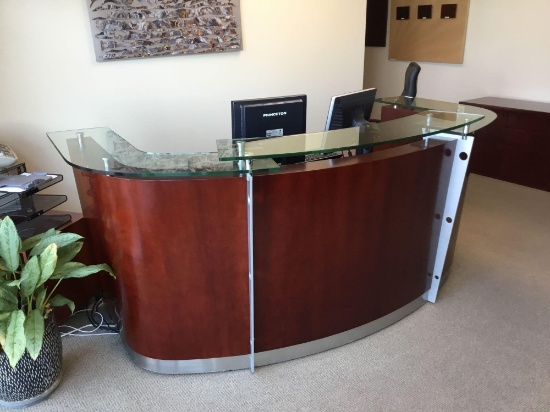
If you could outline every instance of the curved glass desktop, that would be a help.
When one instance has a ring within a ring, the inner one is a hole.
[[[321,132],[271,138],[229,139],[217,140],[217,152],[185,153],[158,153],[141,151],[109,128],[103,127],[47,133],[49,138],[67,163],[77,168],[103,174],[133,177],[162,177],[169,176],[178,177],[240,173],[243,169],[231,161],[244,160],[255,160],[252,171],[267,170],[276,170],[280,167],[270,158],[291,155],[314,154],[408,142],[442,133],[468,133],[494,120],[495,114],[483,108],[416,98],[422,105],[413,107],[405,104],[402,97],[379,99],[379,102],[415,110],[413,114],[396,121],[374,122],[365,127],[356,127],[326,132]],[[426,104],[430,104],[437,109],[424,109]]]
[[[494,119],[491,111],[462,105],[460,110],[435,110],[411,109],[404,117],[384,122],[373,122],[367,127],[265,139],[217,140],[217,153],[153,153],[140,151],[107,127],[48,133],[49,138],[67,163],[73,167],[83,213],[93,233],[94,250],[102,251],[116,272],[125,343],[135,364],[158,373],[195,373],[249,368],[292,359],[330,349],[363,337],[392,324],[435,298],[450,266],[468,160],[473,140],[468,131]],[[370,154],[280,166],[271,158],[366,148],[376,149]]]

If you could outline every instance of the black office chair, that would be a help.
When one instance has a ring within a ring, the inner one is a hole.
[[[417,83],[418,77],[421,67],[415,62],[411,62],[407,68],[405,75],[404,89],[401,95],[406,98],[413,99],[416,97],[417,89]]]

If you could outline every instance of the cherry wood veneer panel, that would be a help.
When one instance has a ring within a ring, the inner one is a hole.
[[[178,180],[149,180],[112,177],[74,170],[84,215],[92,220],[96,241],[103,243],[109,262],[116,271],[122,309],[124,336],[129,347],[138,354],[154,359],[175,360],[216,358],[249,354],[249,307],[246,192],[246,179],[239,177]]]
[[[288,166],[275,173],[254,175],[255,346],[257,353],[320,339],[369,323],[398,309],[422,295],[428,288],[427,266],[439,177],[445,145],[431,139],[429,148],[417,143],[356,157]],[[83,210],[97,241],[117,273],[125,336],[130,348],[141,355],[155,359],[181,360],[216,358],[248,354],[249,349],[249,308],[246,206],[246,181],[243,177],[175,180],[126,179],[74,171]]]
[[[477,106],[494,111],[497,115],[496,121],[476,132],[470,163],[470,172],[550,192],[550,142],[548,130],[550,126],[550,103],[539,102],[493,97],[485,97],[466,101],[460,103]]]
[[[441,163],[445,146],[440,142],[427,150],[418,145],[403,146],[368,155],[335,160],[332,167],[324,167],[319,161],[308,170],[288,168],[289,172],[254,177],[255,346],[259,352],[303,343],[330,336],[371,322],[398,309],[422,295],[428,289],[427,265]]]

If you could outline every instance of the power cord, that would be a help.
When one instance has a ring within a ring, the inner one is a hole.
[[[104,299],[100,294],[93,297],[88,303],[87,308],[74,312],[63,324],[59,326],[62,337],[67,336],[91,336],[119,334],[122,329],[120,316],[117,311],[114,301]],[[87,318],[90,323],[78,327],[70,325],[69,323],[75,323],[79,320],[77,318],[85,312]],[[64,327],[69,331],[63,332]],[[98,331],[107,331],[102,333]]]
[[[120,315],[118,314],[115,302],[104,298],[99,294],[98,294],[88,302],[88,313],[87,311],[88,318],[91,324],[100,329],[107,330],[114,333],[120,333],[121,329],[120,324]]]
[[[75,327],[67,324],[63,324],[58,326],[59,330],[60,328],[61,337],[70,336],[92,336],[111,335],[115,335],[119,333],[115,332],[111,332],[97,333],[97,331],[101,329],[101,326],[97,326],[90,324],[84,325],[79,327]],[[80,313],[89,312],[88,308],[74,312],[67,320],[68,321],[76,315]],[[65,328],[70,330],[64,332],[62,331]],[[102,315],[98,313],[98,314],[102,319]]]

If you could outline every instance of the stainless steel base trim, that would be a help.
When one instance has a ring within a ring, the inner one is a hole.
[[[163,360],[146,357],[135,352],[127,345],[126,346],[130,358],[136,365],[146,370],[162,374],[187,374],[204,373],[228,371],[232,370],[247,369],[250,365],[250,354],[231,357],[203,359],[183,360]]]
[[[419,297],[401,308],[379,319],[361,326],[335,335],[302,344],[255,354],[255,366],[263,366],[299,358],[332,349],[358,340],[383,329],[402,319],[423,306],[426,302],[423,298]],[[245,355],[220,358],[185,360],[162,360],[150,358],[136,353],[126,345],[130,358],[137,366],[150,371],[163,374],[187,374],[217,372],[242,369],[250,368],[250,355]]]
[[[290,360],[326,351],[356,341],[381,330],[397,322],[423,306],[426,302],[421,296],[413,301],[397,310],[383,317],[356,328],[331,336],[306,343],[256,354],[256,365],[261,366]]]

